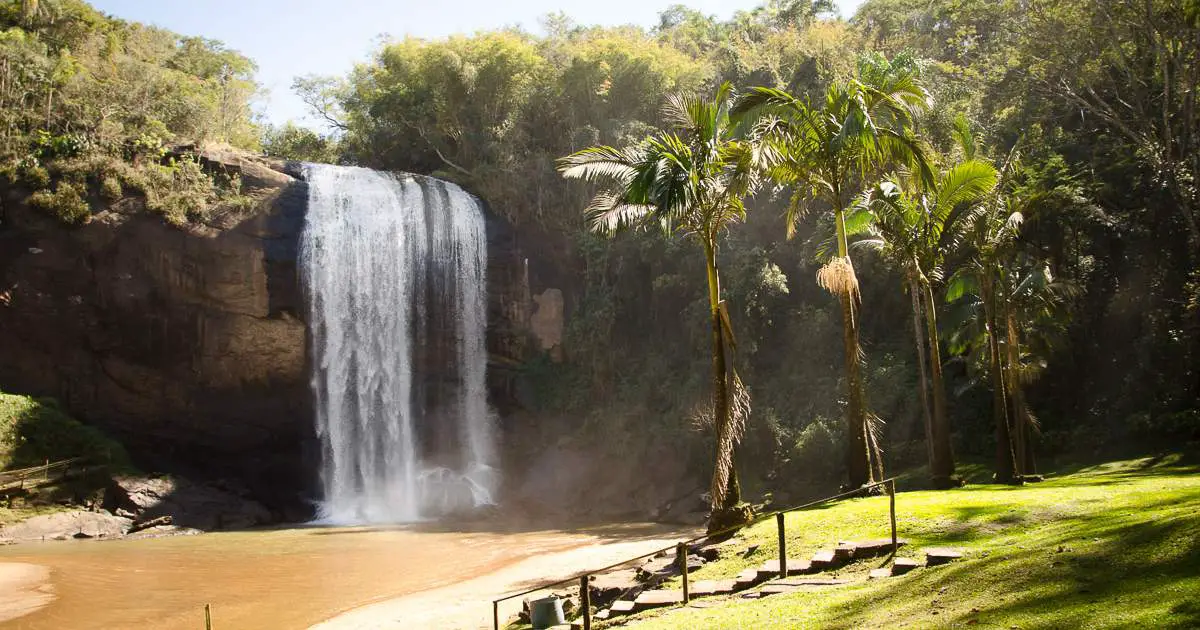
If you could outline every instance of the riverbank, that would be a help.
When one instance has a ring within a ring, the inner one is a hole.
[[[570,575],[580,564],[633,554],[680,539],[685,533],[675,528],[637,524],[567,530],[504,530],[448,531],[434,526],[393,528],[308,528],[211,533],[206,535],[112,542],[75,541],[0,547],[0,567],[16,563],[46,567],[57,600],[20,618],[23,630],[149,627],[165,630],[202,628],[204,604],[211,604],[215,627],[304,628],[327,621],[326,627],[344,627],[378,613],[380,624],[357,627],[386,627],[391,614],[411,615],[423,609],[433,627],[468,627],[472,618],[490,619],[490,592],[507,592],[512,585],[546,578],[552,571]],[[405,599],[399,608],[369,606]]]

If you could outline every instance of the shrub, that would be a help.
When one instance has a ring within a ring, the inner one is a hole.
[[[800,432],[790,450],[788,467],[793,477],[817,480],[828,480],[834,478],[841,469],[844,446],[841,433],[834,428],[834,423],[819,416]]]
[[[185,158],[166,165],[153,165],[144,169],[145,181],[143,188],[148,209],[161,214],[173,225],[182,225],[190,221],[200,221],[206,218],[210,206],[216,199],[215,189],[213,180],[195,159]]]
[[[110,201],[114,201],[119,200],[122,196],[124,191],[121,182],[119,178],[112,175],[102,177],[100,188],[100,193],[103,198]]]
[[[36,190],[48,188],[51,182],[51,178],[47,169],[42,166],[35,160],[24,160],[18,165],[17,170],[18,179],[19,183],[32,190]]]
[[[0,469],[26,467],[40,465],[47,460],[54,461],[76,457],[85,457],[96,463],[108,464],[118,472],[131,469],[128,456],[123,446],[105,435],[97,428],[83,424],[66,414],[55,401],[0,393]]]
[[[44,191],[38,191],[29,197],[28,202],[31,206],[46,212],[54,216],[64,223],[70,225],[78,225],[86,222],[90,215],[90,208],[80,191],[80,186],[67,182],[59,182],[54,192]]]

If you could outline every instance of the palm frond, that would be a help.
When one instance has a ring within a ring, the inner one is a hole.
[[[995,188],[998,178],[996,168],[990,163],[979,160],[969,160],[955,165],[945,172],[938,183],[935,206],[939,212],[948,215],[956,206],[966,203],[974,203],[982,200]]]
[[[557,163],[558,169],[567,179],[578,179],[593,183],[611,182],[618,184],[626,184],[636,176],[637,148],[633,147],[623,150],[607,146],[597,146],[581,150],[559,159]]]

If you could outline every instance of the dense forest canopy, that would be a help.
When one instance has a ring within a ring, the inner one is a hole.
[[[633,146],[667,125],[662,109],[670,94],[710,94],[727,81],[738,98],[764,86],[819,108],[832,86],[867,80],[871,61],[902,64],[927,97],[905,125],[926,150],[937,180],[917,184],[908,170],[885,161],[846,181],[868,204],[850,213],[849,251],[859,283],[866,408],[882,420],[881,449],[890,466],[926,463],[921,398],[926,363],[944,362],[944,402],[959,457],[984,456],[994,449],[993,415],[1009,406],[1029,430],[1030,450],[1048,454],[1115,444],[1195,439],[1200,428],[1200,132],[1195,108],[1200,69],[1200,2],[1190,0],[867,0],[849,21],[834,17],[829,0],[773,0],[724,20],[681,6],[669,8],[653,28],[580,26],[564,15],[548,15],[537,32],[506,29],[434,40],[390,40],[344,77],[299,76],[294,87],[327,129],[259,126],[251,113],[254,63],[222,44],[106,17],[79,0],[10,1],[0,4],[0,154],[6,178],[34,203],[76,224],[105,203],[132,192],[173,222],[205,221],[211,206],[242,204],[236,182],[222,182],[169,152],[174,144],[224,143],[282,158],[337,162],[441,176],[464,185],[531,238],[557,265],[545,281],[565,289],[568,318],[564,366],[542,358],[524,367],[522,397],[529,414],[545,419],[546,430],[594,438],[615,451],[642,441],[673,440],[699,463],[710,453],[701,410],[708,394],[709,298],[696,241],[632,232],[608,241],[588,231],[583,211],[595,190],[560,177],[555,160],[590,145]],[[841,307],[811,280],[837,244],[831,202],[776,180],[746,199],[746,218],[722,231],[722,281],[738,349],[732,360],[753,399],[741,461],[750,476],[800,488],[839,479],[845,463],[827,455],[845,441]],[[970,174],[992,181],[971,197],[937,193]],[[790,229],[783,221],[789,207],[808,211]]]
[[[826,2],[773,1],[724,21],[678,5],[666,11],[653,29],[582,27],[559,15],[546,18],[541,35],[511,29],[433,41],[409,39],[386,43],[373,59],[343,78],[301,78],[295,87],[327,122],[342,160],[381,168],[434,173],[463,183],[514,222],[565,235],[570,259],[586,281],[571,296],[570,371],[548,378],[541,404],[568,408],[602,396],[668,433],[704,394],[704,287],[688,243],[634,234],[606,244],[585,233],[582,211],[590,191],[555,178],[554,159],[589,145],[629,146],[664,125],[661,105],[671,93],[703,93],[728,80],[741,92],[762,85],[817,102],[829,85],[855,76],[855,60],[866,54],[912,57],[930,102],[916,114],[915,128],[943,168],[973,158],[995,166],[1004,209],[992,203],[994,227],[979,218],[968,238],[987,250],[1010,239],[1004,273],[1008,323],[993,320],[999,354],[1008,352],[1005,390],[1016,384],[1034,448],[1043,452],[1097,448],[1118,438],[1155,439],[1196,435],[1200,386],[1200,240],[1195,183],[1200,175],[1195,99],[1200,63],[1200,5],[1191,0],[1101,1],[868,0],[850,21],[832,18]],[[753,198],[747,224],[729,229],[724,272],[742,346],[737,359],[755,401],[746,447],[780,472],[794,460],[835,475],[841,464],[812,461],[823,443],[840,441],[839,358],[827,340],[837,337],[838,315],[808,281],[833,229],[822,213],[810,213],[792,243],[785,240],[781,216],[789,194],[768,187]],[[919,365],[909,343],[904,273],[881,252],[859,247],[853,255],[861,277],[869,407],[887,422],[886,452],[892,461],[920,461],[920,412],[913,393]],[[968,454],[991,450],[988,318],[969,271],[996,261],[943,247],[927,307],[946,310],[935,332],[944,353],[956,450]],[[1001,229],[1012,214],[1023,220],[1010,234]],[[676,327],[680,311],[694,326]]]

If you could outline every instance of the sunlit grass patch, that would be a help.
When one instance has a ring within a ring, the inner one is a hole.
[[[1131,627],[1200,628],[1200,608],[1195,602],[1200,585],[1200,477],[1184,458],[1169,456],[1089,466],[1024,487],[974,486],[946,491],[901,492],[897,497],[898,531],[911,545],[900,554],[920,558],[922,546],[951,546],[963,549],[966,559],[947,566],[919,569],[908,576],[754,600],[731,598],[718,607],[656,610],[630,623],[636,628],[797,628],[924,627],[1119,628]],[[787,518],[789,556],[803,558],[843,540],[886,537],[889,533],[887,496],[847,501],[827,508],[791,514]],[[731,554],[694,572],[695,579],[724,578],[777,556],[775,522],[768,521],[747,530],[734,552],[758,543],[758,550],[746,558]]]

